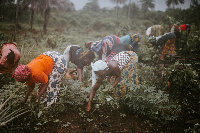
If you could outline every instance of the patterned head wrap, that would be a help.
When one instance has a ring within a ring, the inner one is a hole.
[[[14,77],[16,81],[20,82],[25,80],[30,74],[30,68],[26,65],[22,65],[22,64],[18,66],[15,70],[12,75],[13,79]]]
[[[98,71],[103,70],[107,67],[107,63],[106,62],[102,60],[100,60],[96,61],[93,65],[93,63],[91,64],[92,68],[92,88],[96,82],[97,78],[97,74],[96,76],[95,71]]]
[[[129,34],[131,38],[132,43],[134,41],[135,41],[139,42],[141,39],[141,35],[138,33],[133,33]]]

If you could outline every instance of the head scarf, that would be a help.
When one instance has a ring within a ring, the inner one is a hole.
[[[186,30],[186,24],[184,24],[180,26],[181,31],[182,30]]]
[[[14,77],[16,81],[20,82],[24,80],[28,77],[29,74],[30,76],[30,68],[26,65],[22,65],[22,64],[18,66],[15,70],[12,75],[12,77]]]
[[[98,45],[102,44],[102,39],[101,41],[97,41],[92,43],[91,48],[91,49],[97,53],[98,53],[101,47],[98,47]]]
[[[92,88],[96,82],[97,78],[97,74],[96,76],[95,71],[98,71],[103,70],[107,67],[107,63],[106,62],[102,60],[100,60],[96,61],[93,65],[93,63],[91,63],[92,69]]]

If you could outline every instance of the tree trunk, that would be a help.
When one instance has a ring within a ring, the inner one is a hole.
[[[130,17],[130,12],[131,0],[129,0],[129,4],[128,17],[128,21]]]
[[[117,3],[117,17],[118,19],[118,14],[119,8],[118,1]]]
[[[34,12],[34,9],[35,5],[34,4],[34,0],[31,0],[31,31],[33,27]]]
[[[31,9],[31,31],[33,26],[34,13],[34,9]]]
[[[44,13],[44,21],[43,28],[44,34],[47,34],[47,27],[48,21],[50,10],[50,8],[47,8]]]
[[[15,32],[17,32],[18,28],[18,18],[19,6],[20,0],[17,0],[17,6],[16,4],[17,8],[16,6],[16,12],[15,25]]]

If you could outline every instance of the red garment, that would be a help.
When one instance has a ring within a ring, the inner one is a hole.
[[[37,82],[45,84],[48,82],[48,76],[52,70],[54,62],[52,58],[46,55],[41,54],[41,55],[36,58],[33,60],[28,64],[26,65],[30,68],[31,74],[31,80],[25,84],[27,85],[31,85],[33,83],[39,83]]]
[[[182,30],[186,30],[186,24],[184,24],[180,26],[181,31]]]

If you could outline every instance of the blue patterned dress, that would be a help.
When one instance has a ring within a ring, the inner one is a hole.
[[[48,56],[52,58],[54,62],[54,64],[51,72],[48,77],[49,79],[49,84],[46,90],[46,91],[41,98],[41,102],[43,102],[45,107],[46,108],[47,108],[52,104],[56,102],[58,94],[59,94],[60,86],[61,83],[65,73],[66,61],[62,54],[59,53],[54,51],[48,51],[44,53],[43,54]],[[38,92],[39,94],[39,91]]]

